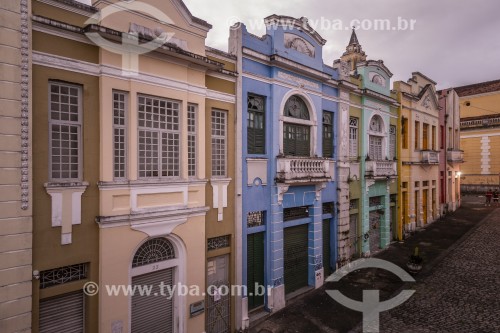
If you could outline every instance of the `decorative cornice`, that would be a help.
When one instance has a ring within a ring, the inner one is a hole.
[[[206,98],[209,99],[216,100],[229,103],[235,103],[236,101],[236,96],[233,94],[228,94],[213,90],[208,90],[207,88],[206,94]]]
[[[30,75],[30,61],[29,56],[30,52],[29,31],[29,23],[28,0],[21,0],[20,5],[21,22],[20,26],[21,34],[21,82],[20,86],[21,90],[21,208],[26,211],[29,207],[30,174],[29,173],[29,142],[30,138],[29,119],[30,106],[29,99],[30,93],[29,89]]]

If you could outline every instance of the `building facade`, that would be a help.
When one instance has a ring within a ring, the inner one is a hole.
[[[39,272],[33,281],[33,319],[32,332],[45,332],[60,327],[68,331],[79,330],[98,331],[98,298],[85,296],[82,289],[85,282],[92,281],[99,283],[99,231],[95,221],[99,213],[99,179],[100,147],[99,118],[100,102],[98,69],[99,57],[98,48],[86,39],[82,30],[85,21],[98,10],[75,2],[47,1],[32,1],[33,65],[33,122],[37,124],[33,129],[33,270]],[[60,22],[72,22],[66,26]]]
[[[264,307],[269,311],[277,311],[285,306],[287,297],[308,288],[317,288],[323,284],[324,276],[330,274],[336,267],[337,250],[336,241],[337,190],[336,175],[338,104],[337,72],[333,68],[323,64],[322,47],[325,42],[307,23],[305,18],[298,19],[282,16],[272,15],[265,19],[266,35],[258,37],[248,33],[245,26],[240,24],[230,31],[229,51],[238,57],[237,71],[242,75],[238,78],[237,103],[238,115],[236,143],[238,160],[237,169],[237,226],[236,235],[241,234],[241,244],[237,245],[241,255],[241,283],[246,286],[248,292],[241,302],[241,326],[247,328],[250,314]],[[268,289],[265,295],[258,293],[258,285]]]
[[[459,97],[454,89],[438,90],[438,96],[440,109],[439,116],[439,150],[440,148],[439,180],[440,196],[439,194],[440,214],[444,214],[454,211],[460,207],[461,197],[460,187],[461,173],[461,165],[463,162],[463,152],[460,148],[460,116]]]
[[[349,187],[350,211],[349,234],[350,256],[355,257],[363,255],[367,256],[387,247],[392,239],[396,228],[397,168],[396,164],[397,154],[397,101],[391,96],[390,81],[392,74],[382,61],[368,60],[354,30],[345,52],[339,62],[344,62],[352,77],[351,82],[357,85],[357,89],[350,92],[351,102],[349,121],[349,152],[350,166]]]
[[[39,125],[34,132],[34,192],[36,217],[34,235],[34,268],[41,273],[33,288],[33,332],[48,332],[54,327],[90,332],[108,332],[153,331],[159,328],[167,332],[227,332],[233,329],[234,300],[213,292],[206,295],[207,286],[229,286],[234,280],[234,180],[235,57],[206,47],[205,38],[212,25],[193,16],[180,0],[143,3],[139,9],[134,2],[96,1],[90,6],[73,1],[50,0],[33,2],[33,95],[37,106],[33,118]],[[171,298],[108,292],[112,286],[136,289],[149,285],[152,295],[175,290]],[[97,296],[83,286],[93,281],[102,288]]]
[[[236,111],[235,107],[236,95],[236,58],[224,52],[207,47],[206,52],[207,58],[222,64],[218,68],[207,70],[205,80],[207,91],[205,102],[205,159],[206,177],[209,181],[210,186],[206,186],[206,204],[209,208],[206,214],[206,288],[230,288],[235,284],[235,239],[234,235],[235,221],[235,137],[236,133],[235,126]],[[205,333],[231,332],[235,330],[235,319],[237,294],[233,295],[225,294],[219,299],[217,295],[207,295],[205,302]]]
[[[399,222],[400,238],[404,238],[406,234],[426,225],[440,216],[439,197],[439,156],[438,136],[439,126],[439,105],[435,88],[436,83],[419,72],[413,72],[411,78],[406,82],[401,81],[395,82],[394,87],[400,103],[401,140],[399,166],[401,171],[400,178],[400,207]]]
[[[31,134],[32,115],[31,110],[31,37],[29,14],[31,3],[26,0],[5,1],[0,4],[0,89],[0,331],[5,333],[27,331],[31,329],[32,279],[32,211],[33,207],[31,173],[32,158]]]
[[[499,129],[500,123],[499,110],[500,100],[500,80],[485,82],[454,88],[459,97],[460,111],[460,146],[464,153],[464,163],[462,164],[461,187],[464,192],[471,193],[485,193],[488,189],[493,190],[500,188],[500,133]]]

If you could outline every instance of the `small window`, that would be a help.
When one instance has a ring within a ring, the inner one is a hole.
[[[81,153],[82,145],[81,141],[82,121],[82,90],[80,86],[57,82],[49,82],[49,115],[50,137],[50,179],[56,181],[77,181],[81,180]]]
[[[389,159],[393,160],[394,159],[396,158],[396,126],[391,125],[390,127],[389,134],[390,135],[389,140],[389,146],[390,144],[389,151]]]
[[[247,227],[249,228],[254,227],[261,226],[265,224],[265,211],[256,211],[254,212],[249,212],[247,215]]]
[[[197,105],[189,104],[188,107],[187,121],[188,129],[188,177],[196,177],[196,132],[197,124],[196,120],[197,112]]]
[[[420,122],[416,121],[415,123],[415,127],[414,131],[415,135],[414,149],[417,150],[421,149],[420,148]]]
[[[285,208],[283,213],[284,215],[284,221],[296,220],[297,219],[305,218],[309,217],[309,210],[307,206],[300,206],[302,207]]]
[[[247,115],[247,146],[248,154],[265,154],[265,101],[263,97],[248,94],[248,99],[247,108],[248,106]]]
[[[227,123],[227,112],[213,109],[211,117],[212,122],[211,126],[212,130],[211,136],[212,135],[211,143],[212,151],[212,176],[217,177],[226,177],[226,157],[227,145],[226,141]]]
[[[322,214],[333,214],[334,212],[334,203],[332,202],[324,202],[322,205]]]
[[[323,134],[322,132],[323,138],[322,142],[323,150],[323,157],[328,157],[332,158],[334,153],[333,146],[333,113],[331,112],[323,111]]]
[[[126,179],[126,133],[127,101],[127,93],[123,92],[113,91],[113,140],[114,172],[114,179]]]
[[[352,117],[350,117],[349,128],[349,154],[350,158],[354,159],[358,158],[358,118]]]
[[[408,149],[408,121],[406,118],[402,118],[402,148],[404,149]]]

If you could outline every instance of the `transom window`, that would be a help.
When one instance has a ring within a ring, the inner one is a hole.
[[[287,119],[283,124],[283,153],[288,156],[310,156],[311,150],[311,133],[310,116],[309,111],[304,101],[299,97],[294,95],[289,98],[285,104],[284,115]]]
[[[263,97],[249,94],[247,108],[248,106],[247,115],[247,144],[248,154],[265,154],[265,101]]]
[[[176,101],[156,97],[142,96],[138,96],[139,140],[138,150],[139,156],[139,177],[145,178],[150,177],[178,177],[180,174],[180,130],[179,125],[180,103]]]
[[[285,105],[284,115],[288,117],[296,118],[300,119],[309,120],[310,118],[308,109],[305,103],[300,97],[296,96],[291,96],[287,101]]]
[[[164,238],[155,238],[147,241],[139,247],[134,256],[132,264],[132,268],[146,265],[175,258],[175,251],[173,246],[170,241]]]
[[[57,82],[49,82],[49,115],[50,137],[50,176],[51,180],[66,181],[80,180],[81,176],[81,129],[82,125],[81,116],[81,111],[82,105],[81,101],[82,95],[80,86]]]

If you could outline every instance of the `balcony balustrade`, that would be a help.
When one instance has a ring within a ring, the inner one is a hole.
[[[451,163],[463,163],[463,156],[464,152],[461,150],[456,150],[452,149],[447,151],[447,161]]]
[[[326,158],[308,157],[277,157],[277,176],[276,178],[278,182],[287,183],[303,182],[310,183],[330,181],[334,181],[335,169],[335,161]]]
[[[429,164],[439,164],[439,153],[438,151],[424,150],[422,152],[422,157],[421,159],[422,163]]]
[[[367,177],[375,177],[373,178],[382,177],[397,177],[397,166],[396,161],[366,161],[365,165],[366,167],[365,172]]]

